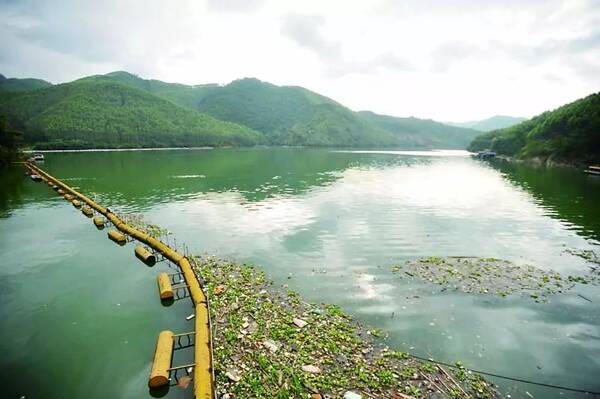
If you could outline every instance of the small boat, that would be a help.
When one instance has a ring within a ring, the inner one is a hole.
[[[600,176],[600,165],[590,165],[592,166],[588,166],[588,167],[584,172],[591,175],[596,175]]]
[[[31,174],[30,177],[32,180],[38,182],[42,180],[41,176],[40,176],[36,174]]]
[[[40,153],[35,153],[33,156],[34,161],[38,162],[39,161],[44,161],[44,154]]]
[[[483,151],[479,151],[475,156],[474,154],[474,158],[479,159],[485,159],[492,158],[496,156],[496,152],[489,150],[485,150]]]

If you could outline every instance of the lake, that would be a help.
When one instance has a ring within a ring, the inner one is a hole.
[[[466,367],[536,381],[600,392],[600,288],[586,284],[541,304],[519,294],[505,297],[440,290],[440,286],[408,279],[390,270],[393,265],[424,256],[466,256],[495,257],[573,275],[587,273],[591,265],[570,250],[600,250],[600,178],[590,177],[574,169],[544,169],[497,160],[487,163],[474,160],[461,151],[364,151],[320,149],[264,148],[62,153],[47,153],[43,169],[121,214],[134,213],[171,231],[170,241],[199,254],[209,254],[256,264],[279,285],[286,284],[312,302],[336,303],[362,323],[385,330],[389,347],[451,363],[460,360]],[[45,185],[34,183],[16,166],[0,174],[0,251],[4,259],[0,270],[1,366],[0,381],[5,398],[148,398],[146,383],[157,335],[164,328],[183,333],[193,329],[192,321],[185,321],[192,309],[186,302],[163,308],[157,296],[156,272],[168,268],[164,263],[150,269],[134,258],[132,244],[120,248],[95,229],[90,221]],[[590,396],[493,378],[503,393],[516,398],[575,398]],[[190,391],[171,389],[167,398],[190,398]]]

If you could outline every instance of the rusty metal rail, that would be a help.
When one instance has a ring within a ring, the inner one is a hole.
[[[215,392],[212,347],[212,340],[208,301],[192,268],[187,258],[159,240],[145,233],[126,223],[108,208],[103,207],[83,194],[77,191],[44,171],[33,163],[25,162],[24,165],[29,171],[38,175],[45,181],[56,185],[66,193],[70,194],[107,218],[118,230],[155,250],[165,258],[178,265],[188,287],[195,310],[195,345],[194,356],[195,360],[193,382],[194,380],[194,398],[199,399],[215,399]]]

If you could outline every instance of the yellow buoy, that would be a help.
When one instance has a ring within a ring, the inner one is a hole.
[[[108,232],[108,238],[115,242],[116,243],[122,246],[126,244],[127,240],[126,236],[123,234],[115,230],[111,230],[109,231]]]
[[[53,184],[52,187],[55,191],[59,190],[59,186],[55,184]]]
[[[93,215],[93,211],[90,207],[86,206],[82,208],[82,212],[85,216],[89,217],[92,217]]]
[[[169,383],[169,369],[171,366],[173,351],[173,332],[166,330],[160,333],[158,337],[156,348],[148,383],[149,387],[154,388],[164,386]]]
[[[58,190],[57,188],[57,193],[61,195],[65,194],[64,189],[63,191],[60,187]]]
[[[172,299],[174,296],[174,294],[172,286],[169,275],[165,272],[161,272],[157,277],[158,287],[159,291],[160,299]]]
[[[98,216],[93,218],[93,222],[95,226],[101,229],[102,228],[104,228],[105,220],[101,217]]]
[[[69,194],[64,194],[64,198],[68,201],[72,201],[75,197],[73,195]]]
[[[73,199],[71,202],[74,207],[76,208],[80,208],[82,207],[82,203],[78,200],[77,199]]]
[[[135,249],[135,253],[136,257],[149,266],[154,266],[156,263],[156,257],[152,252],[148,251],[145,247],[141,245],[137,245]]]

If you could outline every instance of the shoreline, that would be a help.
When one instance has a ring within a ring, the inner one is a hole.
[[[359,147],[299,146],[277,145],[257,145],[255,146],[212,146],[190,147],[152,147],[122,148],[99,148],[77,149],[58,149],[46,150],[24,149],[20,152],[24,154],[45,153],[113,152],[153,151],[176,150],[199,150],[232,149],[275,148],[298,149],[328,149],[334,152],[349,153],[366,153],[381,154],[404,155],[450,156],[466,157],[474,154],[467,150],[457,149],[430,148],[414,149],[405,149],[394,147]]]
[[[590,163],[577,162],[555,161],[550,158],[552,157],[540,158],[542,157],[524,158],[518,158],[510,156],[504,155],[498,155],[492,159],[498,159],[505,162],[510,162],[518,164],[524,164],[529,165],[533,167],[544,168],[565,168],[576,169],[581,171],[587,167]]]
[[[102,149],[104,148],[86,149],[71,149],[49,150],[22,150],[21,152],[26,154],[41,153],[62,153],[85,152],[117,152],[140,151],[151,151],[174,150],[211,150],[217,148],[231,148],[229,147],[217,147],[206,146],[202,147],[161,147],[139,148],[110,148]]]

